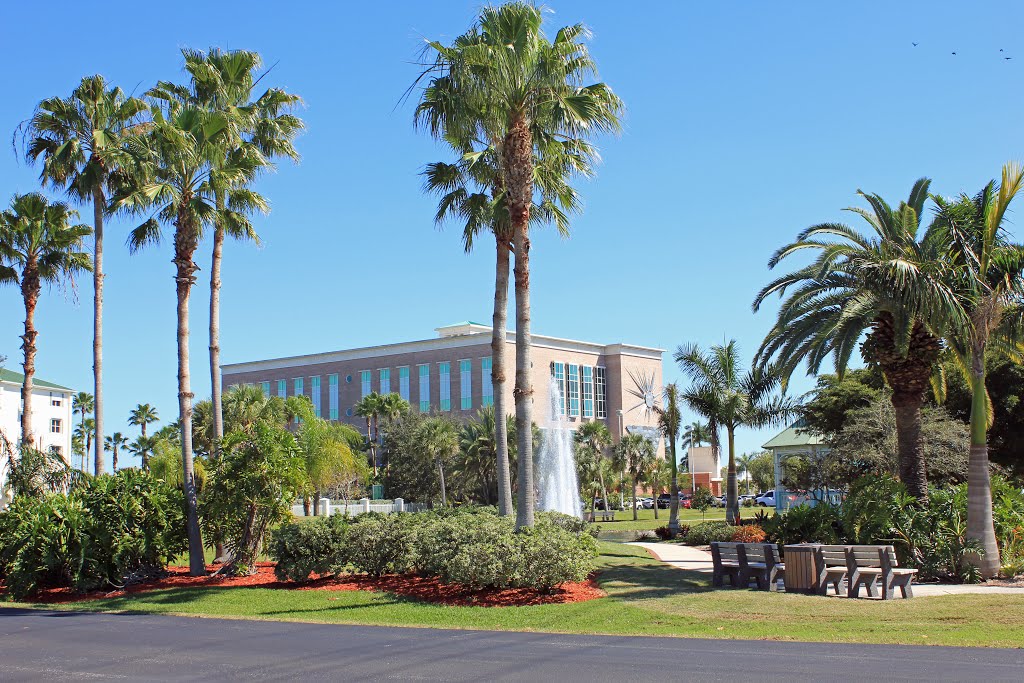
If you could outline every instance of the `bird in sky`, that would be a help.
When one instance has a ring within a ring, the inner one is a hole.
[[[918,43],[916,42],[912,42],[912,44],[914,47],[918,46]]]
[[[999,52],[1003,52],[1004,50],[1003,48],[999,48]]]
[[[1005,59],[1003,60],[1010,60],[1013,58],[1008,56],[1003,58]]]
[[[956,54],[957,56],[957,52],[953,51],[951,54],[955,56]]]

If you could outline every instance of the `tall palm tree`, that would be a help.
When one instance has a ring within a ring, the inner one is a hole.
[[[87,457],[87,453],[85,453],[85,446],[87,442],[91,443],[91,438],[86,438],[84,422],[94,409],[94,399],[93,395],[87,392],[81,391],[75,394],[72,398],[72,403],[73,415],[81,415],[81,421],[73,436],[82,444],[82,470],[85,471],[85,461]]]
[[[670,534],[674,537],[678,531],[678,462],[676,446],[679,439],[682,418],[680,408],[683,399],[677,383],[669,383],[663,388],[663,402],[649,402],[646,397],[654,395],[654,377],[641,377],[630,372],[634,385],[628,392],[638,400],[637,408],[642,408],[649,418],[652,413],[660,433],[665,438],[667,455],[670,462],[667,466],[670,470],[672,493],[670,500],[670,517],[669,526]],[[656,502],[655,504],[655,519],[658,515]]]
[[[945,339],[972,392],[971,439],[968,474],[968,536],[979,541],[985,550],[981,558],[973,558],[985,578],[996,575],[1001,564],[994,530],[987,439],[993,416],[986,388],[986,356],[995,352],[1007,355],[1019,363],[1024,355],[1024,245],[1010,243],[1003,223],[1009,206],[1024,184],[1024,171],[1018,163],[1007,163],[1002,170],[1001,182],[991,181],[974,198],[962,194],[956,201],[934,196],[937,207],[937,221],[948,245],[951,276],[960,295],[966,324],[949,328]]]
[[[83,249],[83,239],[92,232],[87,226],[73,223],[77,218],[77,212],[60,202],[50,202],[40,192],[14,196],[9,209],[0,213],[0,284],[13,284],[20,287],[25,313],[22,340],[24,377],[22,388],[21,443],[26,447],[34,447],[32,420],[32,395],[38,332],[34,325],[35,312],[43,285],[61,285],[72,283],[76,273],[90,270],[88,255]]]
[[[132,442],[127,445],[127,450],[140,458],[141,462],[141,467],[143,471],[149,471],[149,459],[160,439],[155,436],[143,436],[141,435]]]
[[[577,454],[594,461],[595,463],[605,459],[605,453],[612,443],[612,434],[605,423],[595,420],[582,423],[574,435]],[[608,503],[607,486],[604,477],[605,470],[597,466],[594,472],[598,478],[605,510],[608,510]]]
[[[632,488],[632,505],[634,522],[638,517],[636,504],[637,500],[637,489],[651,467],[656,456],[654,445],[649,439],[639,433],[630,433],[622,437],[616,449],[619,453],[631,480]]]
[[[706,443],[710,443],[711,439],[707,422],[694,421],[684,429],[681,441],[682,447],[688,449],[691,447],[699,447]]]
[[[77,439],[83,446],[81,468],[82,472],[88,472],[88,462],[92,447],[92,441],[95,431],[95,423],[93,418],[84,418],[73,434],[73,438]]]
[[[441,417],[435,417],[424,420],[419,430],[419,440],[424,453],[436,464],[438,471],[442,506],[447,507],[447,496],[444,465],[446,461],[459,452],[460,445],[458,428],[451,421]]]
[[[273,157],[285,156],[297,162],[299,156],[293,145],[294,139],[303,128],[303,121],[289,112],[301,99],[278,88],[268,89],[256,99],[252,99],[255,86],[266,74],[260,74],[262,60],[258,53],[243,50],[223,51],[216,48],[204,52],[185,48],[182,52],[191,82],[189,88],[163,81],[154,89],[163,96],[178,97],[210,112],[225,112],[240,122],[231,135],[223,137],[221,147],[210,163],[217,169],[231,166],[233,157],[246,154],[245,147],[254,146],[264,158],[260,169],[271,169]],[[224,436],[220,362],[220,312],[221,268],[225,237],[259,242],[258,236],[246,215],[248,209],[264,211],[268,208],[261,196],[251,192],[244,207],[227,205],[227,191],[231,186],[215,182],[214,189],[217,214],[214,223],[210,289],[210,364],[215,444]],[[251,176],[234,183],[235,200],[255,177]]]
[[[136,426],[140,428],[141,436],[146,438],[148,425],[159,421],[158,411],[147,402],[146,404],[138,404],[135,408],[131,410],[128,424],[132,426]]]
[[[755,367],[744,372],[735,339],[726,344],[713,346],[707,352],[695,344],[681,345],[673,356],[681,370],[691,383],[681,396],[690,408],[707,420],[713,444],[720,429],[725,429],[728,443],[727,496],[727,521],[734,524],[739,516],[735,440],[735,432],[739,427],[761,428],[775,425],[784,421],[793,413],[794,407],[789,399],[773,395],[780,382],[779,376],[770,368]]]
[[[383,396],[376,392],[370,392],[354,405],[354,415],[365,418],[366,424],[366,433],[367,443],[370,453],[374,475],[378,474],[377,439],[379,432],[379,421],[383,408]]]
[[[95,414],[95,443],[102,444],[104,434],[104,412],[102,370],[103,258],[104,217],[108,209],[108,201],[125,170],[125,142],[127,137],[138,132],[149,109],[141,99],[126,96],[120,88],[110,87],[101,75],[84,77],[68,98],[53,97],[43,100],[23,127],[26,157],[31,161],[42,159],[42,181],[64,189],[73,200],[82,204],[92,202],[94,246],[93,253],[94,312],[93,347]],[[103,469],[102,451],[98,447],[94,465],[97,476]]]
[[[658,457],[654,457],[650,463],[644,478],[651,489],[651,494],[654,501],[653,509],[655,519],[659,519],[658,504],[658,498],[663,488],[670,485],[672,481],[673,469],[668,461]],[[678,496],[673,496],[676,500],[676,504],[678,504]]]
[[[115,432],[110,436],[106,437],[104,444],[104,450],[112,453],[112,472],[116,472],[118,463],[119,450],[128,447],[128,440],[121,432]]]
[[[129,245],[133,252],[161,241],[163,225],[173,226],[174,262],[177,302],[178,392],[184,488],[186,500],[191,575],[206,574],[199,524],[194,471],[192,426],[193,404],[189,357],[189,303],[198,268],[193,258],[204,230],[214,223],[217,213],[215,186],[232,187],[251,176],[262,163],[262,157],[254,151],[233,159],[230,165],[216,168],[209,161],[218,155],[224,138],[229,138],[239,123],[223,112],[211,113],[185,100],[160,93],[153,108],[153,122],[144,135],[137,136],[129,142],[135,160],[136,180],[115,197],[114,206],[119,209],[150,216],[130,234]],[[227,206],[247,207],[251,200],[250,192],[228,189]]]
[[[737,457],[737,473],[743,475],[746,483],[746,494],[750,495],[750,466],[757,457],[758,453],[745,453]]]
[[[485,7],[473,27],[448,46],[432,40],[426,49],[435,57],[420,77],[430,79],[425,93],[444,105],[417,110],[417,115],[436,137],[445,134],[456,140],[482,139],[499,152],[498,164],[515,257],[516,327],[516,365],[515,396],[519,477],[516,527],[533,526],[535,502],[533,467],[530,307],[529,300],[529,226],[535,191],[536,159],[553,140],[578,140],[597,132],[618,129],[622,103],[604,83],[583,84],[596,71],[594,62],[583,42],[589,34],[583,25],[563,27],[551,41],[542,32],[543,9],[527,3],[515,2],[495,7]]]
[[[924,177],[915,183],[908,200],[893,208],[878,195],[859,192],[871,209],[850,208],[867,222],[874,234],[869,237],[846,225],[834,223],[818,224],[802,231],[795,242],[778,250],[768,263],[772,269],[789,256],[809,250],[818,254],[813,263],[772,281],[756,297],[753,306],[756,311],[770,294],[791,292],[781,306],[776,322],[754,359],[761,367],[776,364],[784,386],[797,366],[806,359],[808,372],[817,373],[823,360],[831,356],[837,373],[842,375],[860,339],[868,332],[860,351],[865,361],[880,368],[893,391],[891,399],[896,414],[900,475],[910,492],[921,500],[927,497],[927,475],[921,438],[921,408],[938,372],[942,330],[956,317],[956,294],[944,279],[945,270],[943,244],[934,226],[920,235],[921,216],[931,182]]]

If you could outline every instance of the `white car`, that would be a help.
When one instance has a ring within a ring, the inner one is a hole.
[[[762,507],[775,507],[776,503],[774,490],[770,490],[755,498],[755,504],[756,504]]]

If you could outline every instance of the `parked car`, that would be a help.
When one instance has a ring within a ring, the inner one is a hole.
[[[653,509],[654,505],[654,498],[646,497],[638,500],[638,505],[644,509]]]
[[[763,493],[754,500],[756,504],[762,507],[775,507],[776,503],[774,489]]]

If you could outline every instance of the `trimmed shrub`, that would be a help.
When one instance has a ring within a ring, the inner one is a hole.
[[[708,545],[712,542],[730,542],[733,534],[734,528],[725,521],[709,521],[694,524],[688,531],[684,542],[688,545]]]
[[[347,552],[349,561],[355,569],[375,576],[379,576],[390,573],[404,573],[409,571],[415,566],[416,552],[412,519],[416,515],[397,514],[385,515],[373,513],[366,513],[358,517],[349,524],[347,536]]]
[[[654,532],[657,537],[663,541],[671,539],[671,534],[670,529],[666,526],[655,528]]]
[[[754,524],[745,524],[734,528],[731,539],[731,541],[741,543],[762,543],[766,541],[767,535],[762,528]]]
[[[574,535],[562,529],[538,525],[531,529],[522,529],[516,535],[519,545],[519,553],[525,564],[514,586],[532,588],[547,591],[564,582],[585,580],[594,568],[594,561],[598,554],[597,541],[588,534]]]
[[[275,576],[282,581],[288,580],[300,582],[308,580],[311,575],[326,576],[336,575],[344,570],[348,562],[348,519],[339,515],[316,517],[306,522],[286,523],[274,531],[269,544],[268,553],[275,562]]]

